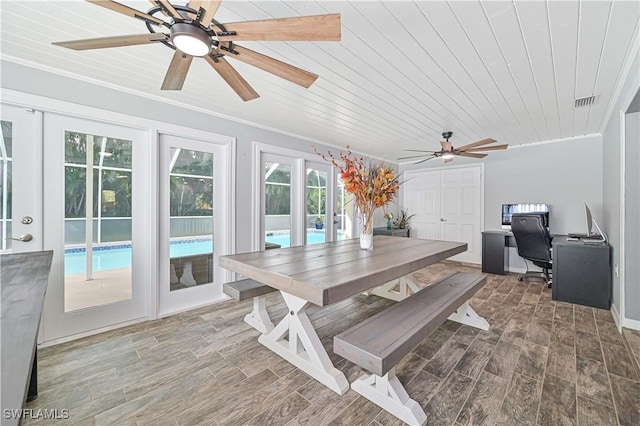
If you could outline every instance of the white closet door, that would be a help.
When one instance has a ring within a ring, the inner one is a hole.
[[[480,165],[470,167],[450,168],[419,172],[411,172],[406,175],[406,182],[402,185],[403,197],[403,204],[408,210],[410,214],[415,214],[411,221],[411,236],[415,238],[466,242],[469,249],[465,252],[450,259],[459,261],[474,263],[481,263],[482,188],[481,178],[482,174]]]
[[[469,250],[452,258],[454,260],[476,263],[481,263],[481,172],[480,167],[466,167],[441,171],[441,239],[449,241],[466,242]]]
[[[415,238],[428,239],[441,239],[440,224],[441,197],[440,176],[440,171],[430,171],[413,174],[408,179],[403,185],[404,197],[404,205],[408,210],[408,214],[415,214],[411,221],[411,236]]]

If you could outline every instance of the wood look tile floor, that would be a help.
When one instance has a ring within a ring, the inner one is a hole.
[[[137,425],[373,425],[397,425],[401,422],[351,390],[341,397],[257,343],[258,332],[241,321],[251,308],[251,301],[239,303],[230,301],[163,319],[147,322],[39,350],[39,398],[26,408],[69,409],[68,420],[27,420],[22,424]],[[471,299],[472,306],[491,323],[491,330],[486,332],[448,321],[431,334],[397,366],[398,375],[410,394],[427,412],[429,425],[640,425],[640,372],[637,361],[640,353],[640,333],[618,334],[610,312],[551,300],[551,292],[537,279],[518,282],[515,275],[504,276],[488,275],[487,284]],[[360,295],[313,314],[312,321],[335,364],[352,381],[364,371],[332,353],[332,336],[393,303],[375,296]],[[444,261],[412,274],[423,286],[456,270],[479,272],[477,268]],[[268,308],[276,320],[287,312],[279,293],[268,296]]]

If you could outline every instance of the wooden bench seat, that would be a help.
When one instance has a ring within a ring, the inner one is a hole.
[[[250,279],[244,279],[223,284],[223,292],[237,301],[242,301],[265,295],[275,291],[276,289],[254,280]]]
[[[410,398],[395,375],[395,365],[447,319],[488,330],[489,324],[468,306],[468,300],[486,283],[486,277],[479,274],[457,272],[408,297],[334,337],[334,352],[352,362],[368,370],[374,374],[357,379],[350,387],[408,424],[425,424],[426,415],[418,403]]]
[[[278,290],[252,279],[244,279],[223,284],[223,292],[227,295],[238,301],[253,299],[253,311],[245,316],[244,321],[260,332],[267,333],[273,329],[274,325],[270,318],[266,308],[266,300],[262,296]]]

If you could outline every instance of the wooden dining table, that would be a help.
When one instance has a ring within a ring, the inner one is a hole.
[[[219,261],[220,266],[279,290],[290,312],[274,327],[264,307],[258,318],[266,318],[266,323],[259,328],[266,331],[259,338],[259,342],[339,394],[344,394],[350,387],[345,375],[333,365],[308,316],[317,310],[361,293],[368,292],[396,300],[408,297],[420,288],[409,278],[411,273],[465,251],[467,243],[419,239],[413,239],[376,235],[374,239],[373,250],[361,250],[358,239],[222,256]]]

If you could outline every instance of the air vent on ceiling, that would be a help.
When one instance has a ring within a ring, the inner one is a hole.
[[[583,107],[591,105],[595,103],[598,97],[598,95],[594,95],[586,97],[578,98],[574,100],[574,107],[576,108]]]

